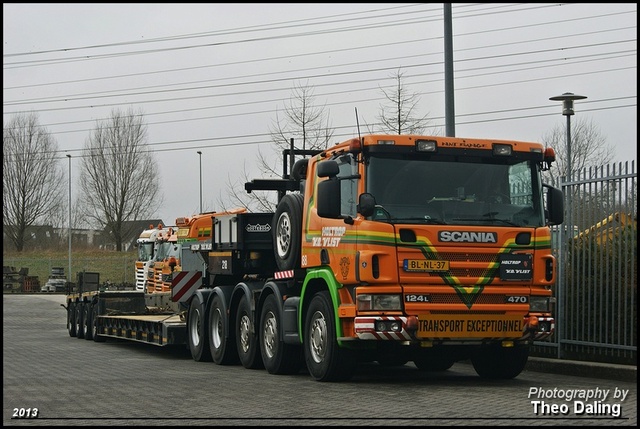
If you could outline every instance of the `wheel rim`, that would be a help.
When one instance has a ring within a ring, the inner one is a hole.
[[[247,315],[243,315],[240,320],[239,329],[240,344],[243,351],[245,354],[249,350],[250,344],[249,345],[250,327],[250,321]]]
[[[98,335],[97,324],[97,316],[94,312],[92,319],[92,334],[95,339]]]
[[[222,316],[219,309],[215,309],[214,313],[212,315],[211,329],[212,343],[216,349],[220,348],[222,344],[223,332]]]
[[[316,363],[320,363],[325,359],[327,340],[327,326],[324,317],[321,312],[316,312],[313,316],[310,333],[310,351],[313,359]]]
[[[75,308],[71,308],[72,303],[71,305],[69,302],[68,306],[67,323],[67,327],[69,331],[73,330],[75,326]]]
[[[81,332],[82,327],[80,321],[81,323],[81,317],[82,315],[81,310],[81,306],[77,305],[75,311],[75,324],[76,330],[77,332]]]
[[[264,350],[266,354],[269,358],[273,358],[274,354],[275,346],[277,339],[277,327],[276,318],[273,312],[270,311],[266,316],[263,331],[263,340]]]
[[[200,322],[200,312],[197,308],[192,314],[190,322],[191,340],[193,345],[197,347],[200,345],[201,339],[200,335],[201,331]]]
[[[278,220],[277,229],[277,252],[280,257],[285,257],[289,250],[291,243],[291,222],[289,217],[287,213],[283,213]]]

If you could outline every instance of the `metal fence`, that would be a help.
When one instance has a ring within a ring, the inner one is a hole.
[[[555,290],[556,298],[556,327],[554,336],[546,341],[534,343],[533,355],[579,360],[627,364],[637,364],[637,175],[634,161],[586,169],[569,180],[560,180],[565,199],[565,223],[553,231],[553,244],[558,263],[558,276]]]

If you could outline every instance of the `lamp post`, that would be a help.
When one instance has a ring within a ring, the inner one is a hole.
[[[563,252],[564,248],[563,243],[563,236],[565,243],[569,243],[573,237],[572,214],[572,206],[571,189],[567,186],[572,180],[571,137],[571,125],[570,118],[574,113],[573,102],[576,100],[586,99],[587,97],[568,92],[550,98],[551,101],[563,101],[563,107],[562,114],[567,117],[566,132],[566,171],[564,175],[563,188],[567,195],[566,202],[566,219],[564,223],[564,233],[559,232],[558,273],[558,284],[556,293],[557,303],[557,320],[562,320],[564,310],[563,293],[563,289],[566,282],[565,269],[565,264],[562,264]],[[558,326],[556,338],[558,346],[557,353],[557,357],[560,358],[562,353],[561,342],[564,332],[561,326]]]
[[[69,170],[68,185],[69,189],[68,196],[68,207],[69,205],[68,212],[68,270],[67,283],[71,283],[71,271],[72,255],[71,251],[72,247],[71,230],[71,155],[67,153]]]
[[[566,176],[570,181],[572,178],[572,171],[571,148],[571,133],[570,118],[574,113],[573,102],[576,100],[586,99],[587,97],[568,92],[558,96],[551,97],[550,100],[555,101],[563,101],[563,109],[562,114],[567,117],[566,136],[567,134],[566,141],[567,148],[566,153],[567,157],[566,168]]]
[[[200,195],[200,213],[204,212],[203,211],[202,206],[202,168],[201,157],[202,153],[201,151],[197,151],[197,152],[199,156],[199,177],[200,189],[199,187]]]

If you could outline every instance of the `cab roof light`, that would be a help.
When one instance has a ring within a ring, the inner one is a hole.
[[[349,152],[352,153],[356,153],[360,152],[362,148],[362,144],[358,138],[353,138],[349,143]]]
[[[437,148],[437,142],[434,140],[417,140],[416,143],[416,150],[419,152],[435,152]]]
[[[393,140],[377,140],[377,144],[380,145],[395,145],[395,141]]]
[[[499,156],[508,156],[512,155],[512,146],[507,144],[497,144],[497,143],[493,145],[493,151],[494,155]]]

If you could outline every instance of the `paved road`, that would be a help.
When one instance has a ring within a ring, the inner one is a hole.
[[[470,364],[458,363],[444,373],[421,373],[411,364],[395,368],[384,368],[374,363],[361,367],[351,381],[342,383],[322,383],[314,381],[306,372],[291,376],[272,375],[263,370],[247,370],[240,366],[218,366],[212,363],[194,362],[184,347],[170,349],[128,342],[109,341],[100,343],[69,337],[66,328],[66,313],[61,306],[63,295],[3,295],[3,426],[167,426],[184,425],[203,426],[286,425],[305,426],[466,426],[471,425],[494,426],[582,426],[586,425],[637,426],[637,379],[622,381],[525,371],[517,379],[506,381],[486,381],[478,378]],[[566,394],[607,393],[607,397],[566,400]],[[13,419],[14,414],[32,415],[37,408],[37,419]],[[533,401],[539,401],[537,414]]]

